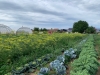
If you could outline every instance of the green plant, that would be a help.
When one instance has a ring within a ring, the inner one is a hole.
[[[94,51],[93,41],[93,37],[91,34],[90,37],[88,39],[88,41],[87,41],[82,49],[82,51],[79,56],[79,58],[74,61],[71,66],[72,68],[71,75],[74,75],[74,73],[77,75],[95,75],[98,69],[99,64],[100,65],[97,60],[97,54],[95,50]],[[82,72],[83,71],[85,72]]]

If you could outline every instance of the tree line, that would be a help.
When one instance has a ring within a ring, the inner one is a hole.
[[[95,27],[91,26],[89,26],[89,24],[85,21],[79,20],[79,21],[74,23],[73,25],[72,32],[87,33],[95,33],[96,31]],[[48,29],[44,28],[42,28],[34,27],[33,31],[48,31]],[[59,30],[58,31],[59,33]]]
[[[32,30],[37,31],[47,31],[47,29],[45,28],[41,28],[39,29],[38,27],[34,27],[34,29]]]

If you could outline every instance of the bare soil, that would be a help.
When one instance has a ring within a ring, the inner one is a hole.
[[[65,75],[70,75],[71,67],[71,63],[76,59],[70,60],[72,61],[68,64],[68,68],[66,72],[67,74]]]
[[[68,68],[66,72],[67,74],[65,75],[70,75],[70,66],[68,66]]]
[[[97,72],[96,75],[100,75],[100,67],[99,67]],[[98,53],[99,48],[98,44],[97,46],[96,44],[95,48]],[[99,64],[100,62],[100,57],[98,60]]]
[[[68,69],[66,71],[66,75],[70,75],[71,66],[70,66],[72,61],[71,61],[68,66]],[[25,75],[36,75],[40,72],[36,70],[34,73],[25,73]]]
[[[100,66],[99,68],[96,75],[100,75]]]
[[[100,75],[100,67],[99,67],[96,75]],[[98,59],[99,64],[100,63],[100,59]]]

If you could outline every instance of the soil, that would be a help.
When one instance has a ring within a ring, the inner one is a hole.
[[[99,67],[96,75],[100,75],[100,67]],[[100,63],[100,59],[98,59],[99,64]]]
[[[70,75],[70,70],[71,70],[70,66],[72,61],[71,61],[68,66],[68,69],[66,71],[66,75]],[[36,72],[32,73],[27,73],[24,75],[38,75],[36,74],[40,72],[36,70]]]
[[[37,75],[37,73],[27,73],[24,75]]]
[[[99,67],[97,72],[96,75],[100,75],[100,67]],[[98,53],[99,48],[98,44],[97,46],[96,44],[95,48]],[[99,64],[100,62],[100,57],[98,60]]]
[[[99,67],[97,72],[96,75],[100,75],[100,67]]]
[[[25,75],[38,75],[36,74],[40,71],[36,70],[34,72],[30,73],[25,73]]]
[[[68,68],[66,72],[67,74],[65,75],[70,75],[70,66],[68,66]]]
[[[66,71],[66,75],[70,75],[71,65],[71,63],[76,59],[72,59],[74,60],[71,60],[71,62],[69,62],[67,66],[68,66],[68,69]],[[39,72],[39,70],[34,71],[36,72],[31,73],[27,73],[24,75],[37,75]],[[50,66],[48,64],[45,66]]]
[[[100,66],[99,68],[96,75],[100,75]]]
[[[68,66],[68,68],[66,72],[66,75],[70,75],[71,67],[71,63],[76,59],[71,60],[71,61]]]
[[[71,71],[70,66],[69,64],[67,71],[66,69],[66,75],[70,75],[70,69]],[[37,73],[27,73],[24,75],[37,75]],[[98,73],[98,75],[99,75],[99,74]]]

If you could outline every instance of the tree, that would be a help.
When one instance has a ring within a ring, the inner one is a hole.
[[[49,31],[45,28],[42,29],[41,27],[40,31]]]
[[[39,31],[39,28],[38,27],[34,27],[34,31]]]
[[[91,26],[87,28],[85,32],[88,33],[95,33],[96,31],[97,30],[93,27]]]
[[[73,29],[72,32],[76,32],[83,33],[88,27],[88,23],[85,21],[81,21],[81,20],[77,22],[76,21],[73,25]]]
[[[43,28],[43,31],[47,31],[47,29],[45,28]]]

